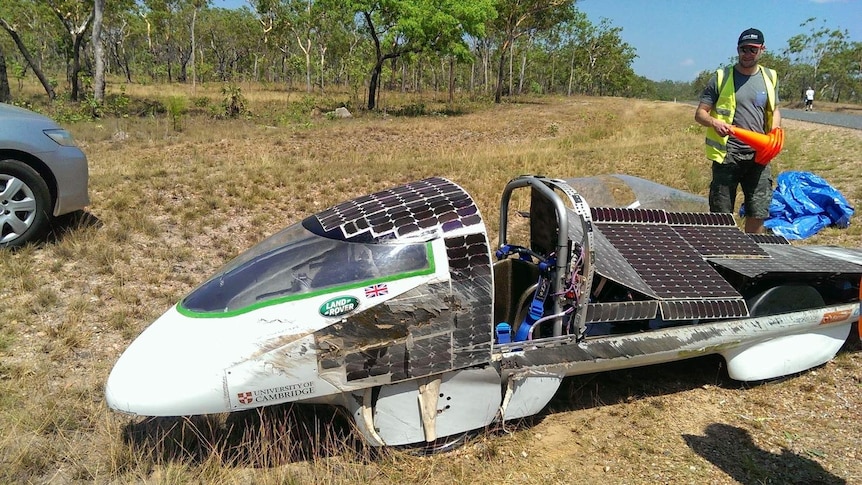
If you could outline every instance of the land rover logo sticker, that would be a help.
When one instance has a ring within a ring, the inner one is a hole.
[[[358,299],[351,296],[340,296],[329,300],[322,304],[319,309],[319,313],[324,316],[335,317],[349,313],[355,310],[358,306]]]

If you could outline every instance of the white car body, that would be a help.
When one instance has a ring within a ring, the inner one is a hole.
[[[484,222],[468,193],[447,179],[432,178],[357,198],[306,218],[241,255],[154,322],[121,356],[107,380],[106,397],[110,408],[138,416],[172,416],[240,411],[287,402],[335,404],[348,410],[365,439],[373,445],[446,445],[456,437],[492,423],[534,415],[546,405],[567,376],[680,360],[707,354],[723,355],[731,378],[753,382],[793,374],[833,359],[860,317],[860,265],[851,262],[858,251],[836,248],[829,255],[791,246],[782,238],[741,234],[730,215],[672,211],[672,203],[658,199],[640,207],[591,208],[569,182],[525,175],[511,181],[503,191],[499,242],[493,257]],[[524,188],[531,198],[529,247],[510,245],[509,200]]]

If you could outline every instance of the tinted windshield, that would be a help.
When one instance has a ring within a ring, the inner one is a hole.
[[[180,309],[196,313],[229,312],[261,306],[274,302],[304,296],[338,286],[359,286],[366,282],[391,279],[419,272],[433,272],[426,244],[373,244],[353,243],[321,237],[296,224],[272,236],[238,257],[181,301]]]

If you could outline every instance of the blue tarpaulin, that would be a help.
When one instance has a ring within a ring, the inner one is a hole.
[[[770,214],[764,225],[774,233],[789,239],[802,239],[812,236],[827,226],[848,227],[854,210],[840,192],[831,186],[823,178],[808,172],[787,171],[777,176],[777,186],[773,194],[769,210]]]

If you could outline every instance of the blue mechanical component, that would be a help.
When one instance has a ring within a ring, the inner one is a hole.
[[[501,260],[513,254],[517,254],[521,260],[528,261],[532,261],[534,258],[540,262],[545,262],[546,260],[543,256],[528,248],[520,246],[507,244],[500,247],[495,253],[497,260]]]
[[[497,343],[502,344],[511,343],[511,326],[506,322],[502,322],[496,325],[496,329]]]
[[[528,313],[519,327],[515,336],[514,341],[524,341],[528,339],[532,326],[545,314],[545,303],[550,293],[551,285],[551,273],[555,266],[555,258],[551,256],[548,260],[542,261],[538,264],[539,272],[539,277],[536,290],[533,297]]]

